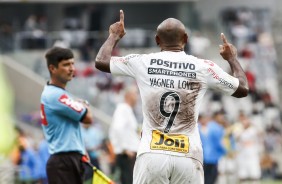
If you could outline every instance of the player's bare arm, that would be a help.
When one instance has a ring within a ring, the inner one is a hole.
[[[232,96],[239,98],[241,98],[247,96],[248,94],[249,89],[247,79],[245,73],[242,68],[240,64],[237,59],[237,50],[233,45],[228,42],[224,34],[222,32],[221,34],[221,38],[223,42],[223,45],[220,45],[220,54],[224,60],[225,59],[228,62],[231,68],[232,73],[232,77],[233,76],[239,79],[239,85],[237,89],[233,94]]]
[[[110,64],[111,54],[113,49],[119,40],[125,35],[124,22],[124,15],[123,10],[120,10],[120,21],[115,23],[110,26],[109,31],[109,36],[108,38],[102,46],[99,51],[96,57],[95,64],[96,68],[102,71],[110,73]]]

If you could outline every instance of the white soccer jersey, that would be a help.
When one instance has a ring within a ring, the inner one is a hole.
[[[198,160],[202,163],[203,159],[201,142],[196,124],[199,112],[201,102],[206,91],[209,87],[216,88],[231,96],[237,89],[239,84],[239,80],[223,71],[220,67],[211,61],[207,60],[199,59],[184,52],[178,52],[164,51],[156,53],[139,55],[140,54],[133,54],[122,57],[112,57],[110,64],[111,73],[115,75],[125,75],[135,78],[141,95],[143,114],[143,118],[142,137],[138,152],[138,155],[148,152],[167,154],[179,156],[191,157]]]

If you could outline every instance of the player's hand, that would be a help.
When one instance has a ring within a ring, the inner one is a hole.
[[[83,99],[78,99],[77,101],[82,104],[86,107],[89,107],[90,105],[88,101]]]
[[[120,39],[126,34],[124,26],[124,14],[123,10],[120,10],[120,21],[115,23],[110,26],[109,31],[110,35],[112,35],[118,40]]]
[[[236,58],[237,56],[237,51],[236,47],[229,43],[226,38],[224,34],[222,32],[221,34],[221,38],[223,42],[223,45],[220,45],[220,54],[224,60],[230,61]]]

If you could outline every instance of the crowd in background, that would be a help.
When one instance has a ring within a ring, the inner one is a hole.
[[[250,89],[250,93],[248,97],[237,101],[228,97],[220,95],[215,91],[209,92],[204,103],[199,120],[199,125],[204,151],[204,164],[208,164],[213,172],[208,178],[213,179],[212,184],[216,180],[220,183],[235,183],[239,181],[258,180],[262,178],[281,178],[282,164],[279,154],[282,150],[281,113],[278,107],[278,103],[277,60],[272,38],[267,11],[256,11],[243,8],[241,9],[227,9],[222,12],[222,24],[229,34],[238,50],[240,60],[246,72]],[[61,40],[57,40],[56,44],[78,48],[81,61],[76,63],[76,77],[70,85],[69,90],[88,101],[111,116],[114,112],[116,106],[122,99],[122,91],[128,86],[134,84],[132,80],[119,77],[113,78],[109,75],[98,71],[89,62],[93,57],[91,50],[95,47],[93,40],[87,40],[85,32],[81,30],[77,22],[69,20],[61,34]],[[46,183],[46,174],[43,170],[48,154],[45,141],[35,140],[19,130],[19,147],[13,154],[13,160],[18,169],[16,173],[18,182]],[[93,164],[114,178],[118,178],[119,171],[114,169],[115,161],[115,156],[108,138],[108,132],[102,129],[99,122],[95,122],[92,126],[84,128],[85,139]],[[27,48],[44,48],[46,25],[45,18],[32,15],[26,20],[24,27],[28,34],[27,39],[33,39],[25,42]],[[192,32],[189,52],[199,57],[203,56],[205,51],[210,45],[210,41],[199,32]],[[129,39],[124,41],[123,45],[134,46],[145,46],[148,42],[143,30],[134,30],[128,34]],[[19,119],[32,125],[40,127],[40,111],[32,113],[20,115]],[[11,39],[11,26],[3,23],[0,27],[0,40]],[[47,79],[48,73],[43,70],[45,63],[40,61],[33,69]],[[134,110],[139,123],[143,122],[140,104]],[[138,33],[143,39],[133,42],[131,36]],[[216,129],[216,136],[207,134],[209,128]],[[6,50],[13,49],[13,45],[4,45]],[[120,54],[120,48],[116,48],[116,55]],[[213,151],[211,155],[206,150]],[[74,39],[73,34],[79,36]],[[209,143],[213,138],[217,139]]]
[[[13,183],[18,184],[48,184],[46,172],[46,169],[45,169],[47,161],[50,155],[48,149],[47,142],[43,138],[43,137],[38,140],[34,140],[34,137],[25,130],[25,131],[18,127],[16,128],[17,134],[17,142],[11,154],[11,159],[14,166],[14,179]]]
[[[226,112],[222,110],[217,111],[212,114],[206,113],[201,113],[198,122],[204,153],[204,164],[208,166],[206,172],[206,183],[226,183],[230,184],[239,182],[242,183],[251,181],[258,182],[262,179],[281,179],[282,168],[280,154],[282,150],[282,143],[281,130],[273,126],[263,129],[255,123],[256,118],[251,115],[246,115],[242,110],[234,121],[230,121]],[[118,183],[122,171],[116,167],[116,156],[111,143],[108,137],[109,132],[102,128],[101,124],[96,121],[91,126],[83,126],[83,132],[85,140],[86,148],[93,164],[108,175]],[[43,149],[45,141],[34,140],[30,135],[19,133],[19,152],[14,162],[18,168],[16,176],[18,181],[32,181],[39,183],[43,183],[44,175],[43,170],[44,159],[41,157],[49,155],[47,149]],[[85,179],[91,178],[92,171],[89,169]],[[30,172],[35,170],[38,172]]]

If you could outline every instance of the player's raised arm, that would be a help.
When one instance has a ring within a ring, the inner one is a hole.
[[[221,38],[223,42],[223,45],[220,45],[220,54],[224,60],[225,59],[228,62],[231,68],[232,73],[232,77],[233,76],[239,79],[239,85],[237,89],[232,96],[239,98],[247,96],[248,94],[249,89],[247,79],[245,73],[242,68],[240,64],[237,59],[237,50],[233,45],[228,42],[224,34],[222,32],[221,34]]]
[[[109,27],[109,36],[100,49],[97,55],[95,60],[95,64],[96,68],[102,71],[110,73],[110,64],[111,54],[113,49],[119,40],[125,35],[124,22],[124,14],[123,10],[120,10],[120,21],[113,24]]]

